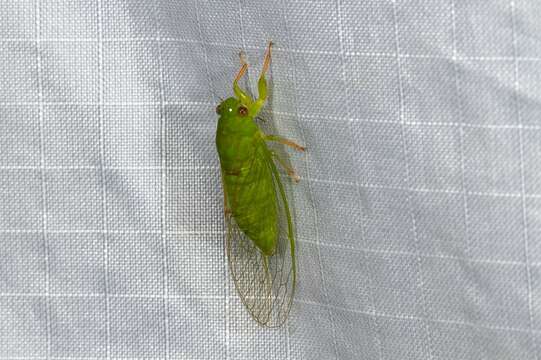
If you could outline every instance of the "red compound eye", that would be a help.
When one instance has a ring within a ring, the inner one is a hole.
[[[238,115],[243,116],[247,116],[248,114],[248,109],[246,107],[242,106],[241,105],[238,109]]]

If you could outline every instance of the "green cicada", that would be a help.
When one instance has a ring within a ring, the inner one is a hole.
[[[269,148],[267,142],[278,142],[303,152],[303,147],[291,141],[278,136],[265,134],[254,121],[267,99],[267,83],[265,76],[270,64],[272,43],[268,43],[263,66],[258,82],[258,98],[255,100],[239,87],[239,81],[247,71],[248,65],[241,56],[241,67],[233,83],[234,96],[222,101],[215,110],[219,116],[216,138],[216,143],[221,165],[221,173],[224,196],[224,207],[227,230],[225,245],[231,274],[240,298],[254,319],[261,325],[272,327],[282,325],[286,320],[290,310],[295,290],[297,273],[295,255],[295,240],[293,223],[285,189],[280,177],[276,164],[281,165],[295,182],[299,182],[299,177],[276,152]]]

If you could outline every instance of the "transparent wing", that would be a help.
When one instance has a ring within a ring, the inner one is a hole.
[[[296,280],[296,270],[294,232],[289,206],[281,180],[274,164],[269,156],[266,161],[273,175],[273,179],[277,197],[276,202],[278,209],[279,233],[276,252],[271,256],[265,256],[253,242],[239,227],[231,214],[226,214],[227,233],[225,245],[229,264],[230,272],[239,296],[251,315],[259,324],[269,327],[276,327],[282,325],[286,320],[290,311],[295,290]]]

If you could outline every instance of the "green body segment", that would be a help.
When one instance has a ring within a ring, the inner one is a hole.
[[[221,165],[223,183],[226,196],[226,206],[233,216],[239,227],[255,244],[265,255],[270,256],[275,252],[278,235],[278,205],[272,170],[269,166],[271,154],[265,142],[263,134],[249,114],[239,114],[239,109],[242,105],[236,98],[229,98],[221,104],[220,115],[217,128],[216,143]]]

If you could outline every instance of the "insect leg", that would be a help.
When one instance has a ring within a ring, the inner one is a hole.
[[[306,150],[306,148],[300,145],[299,145],[292,141],[281,137],[276,135],[265,135],[264,139],[268,141],[274,141],[288,146],[291,147],[296,150],[302,152]]]
[[[241,50],[239,53],[239,58],[241,66],[245,64],[248,65],[247,61],[246,60],[246,56],[245,52]]]
[[[284,169],[296,184],[300,181],[300,177],[293,168],[292,168],[281,158],[273,151],[271,151],[271,154]]]
[[[245,93],[240,87],[238,83],[240,79],[244,76],[247,71],[248,67],[248,65],[244,59],[243,53],[242,52],[238,55],[240,55],[241,65],[241,67],[234,80],[233,85],[234,92],[236,96],[241,102],[243,104],[247,106],[250,106],[253,102],[253,101],[250,96]]]
[[[267,98],[267,83],[265,75],[269,68],[271,60],[271,48],[273,44],[272,42],[269,42],[265,55],[264,61],[261,73],[258,82],[258,99],[255,101],[253,109],[253,115],[257,114],[261,108],[264,104]]]

